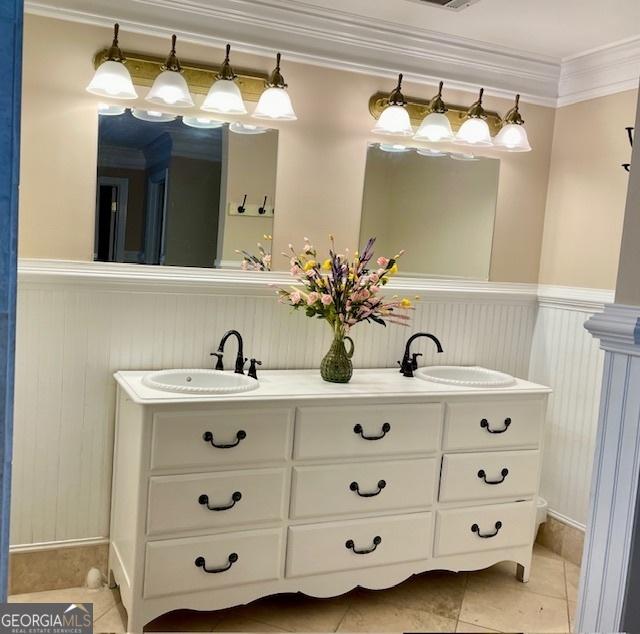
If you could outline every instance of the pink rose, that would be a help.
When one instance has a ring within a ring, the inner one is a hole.
[[[292,305],[296,305],[300,303],[301,299],[301,294],[297,291],[295,291],[290,294],[290,300]]]
[[[319,293],[315,292],[311,292],[307,297],[307,304],[310,306],[317,302],[319,299]]]
[[[369,277],[370,282],[374,284],[376,284],[379,280],[379,276],[375,273],[371,273]]]
[[[291,275],[294,276],[298,276],[302,271],[297,265],[294,265],[290,270]]]
[[[371,285],[370,288],[371,293],[376,293],[380,291],[380,287],[376,285]]]
[[[376,260],[377,264],[381,267],[385,267],[388,265],[389,261],[389,259],[385,257],[381,256]]]
[[[333,298],[328,294],[323,294],[321,298],[321,300],[322,304],[326,306],[330,305],[333,302]]]

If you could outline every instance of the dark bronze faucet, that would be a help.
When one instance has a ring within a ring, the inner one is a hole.
[[[438,353],[442,353],[443,349],[439,340],[433,334],[422,332],[413,334],[407,341],[402,361],[398,361],[400,368],[400,372],[406,377],[414,377],[414,372],[418,366],[417,360],[418,356],[422,356],[421,353],[415,353],[411,354],[410,348],[413,341],[420,337],[426,337],[430,339],[435,343]]]
[[[235,365],[235,373],[244,374],[244,366],[247,360],[244,356],[243,347],[243,338],[237,330],[230,330],[225,333],[220,342],[217,352],[211,353],[211,356],[216,356],[217,360],[215,368],[217,370],[224,370],[223,362],[222,360],[224,349],[227,339],[231,336],[236,336],[238,343],[238,350]]]

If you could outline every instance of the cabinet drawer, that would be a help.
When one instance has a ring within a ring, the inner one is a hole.
[[[151,465],[153,469],[179,467],[211,467],[245,463],[285,461],[289,455],[291,426],[293,411],[289,409],[259,410],[216,410],[208,412],[186,413],[158,413],[154,414]]]
[[[433,503],[435,487],[435,459],[402,460],[404,461],[355,463],[342,465],[309,466],[294,468],[291,514],[294,518],[375,512],[389,510],[414,510],[427,508]]]
[[[483,398],[470,402],[447,403],[446,408],[445,430],[443,446],[445,450],[520,447],[538,447],[540,440],[540,432],[544,417],[546,400],[536,399],[487,400]]]
[[[432,530],[432,513],[417,513],[409,515],[290,527],[288,535],[287,576],[291,577],[370,567],[388,564],[427,559],[431,554]]]
[[[443,556],[526,545],[532,542],[535,517],[535,505],[531,502],[517,502],[517,503],[482,506],[471,508],[439,511],[435,552],[436,556]]]
[[[435,452],[440,447],[442,404],[406,404],[373,406],[299,407],[296,416],[296,431],[294,455],[298,459],[362,457],[384,455],[397,455]]]
[[[196,538],[157,541],[148,543],[146,551],[144,593],[145,598],[199,591],[279,578],[282,559],[282,529],[266,529],[262,530]],[[204,567],[195,564],[201,557],[207,570],[214,570],[218,573],[206,572]]]
[[[209,529],[253,522],[274,521],[284,518],[285,469],[274,469],[227,471],[219,473],[172,476],[156,476],[150,478],[147,532],[151,535],[165,532],[198,529]]]
[[[462,454],[448,454],[443,457],[439,498],[440,502],[465,501],[475,501],[509,497],[526,497],[532,495],[537,491],[540,453],[536,450],[532,451],[490,452]]]

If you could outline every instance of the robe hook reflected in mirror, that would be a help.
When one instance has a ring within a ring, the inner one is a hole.
[[[246,210],[246,208],[247,194],[245,194],[243,198],[243,200],[242,204],[237,207],[237,210],[239,214],[243,214]]]
[[[266,213],[266,204],[268,197],[266,194],[264,197],[263,203],[258,209],[258,214],[263,215]]]

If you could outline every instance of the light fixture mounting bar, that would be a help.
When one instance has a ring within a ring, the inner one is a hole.
[[[413,125],[419,125],[424,118],[430,111],[430,99],[423,100],[406,97],[406,108],[409,114],[410,119]],[[369,110],[372,116],[377,120],[382,112],[389,104],[389,94],[384,92],[377,92],[369,99]],[[447,104],[448,111],[445,114],[450,121],[453,132],[458,130],[466,118],[468,107],[459,106]],[[486,111],[487,117],[486,121],[489,126],[492,135],[497,134],[502,125],[502,119],[498,113],[490,111]]]
[[[134,84],[142,86],[151,86],[156,78],[161,72],[161,68],[165,62],[166,58],[127,52],[127,59],[126,66],[130,73]],[[185,79],[192,93],[206,95],[221,69],[220,65],[204,65],[197,63],[180,61],[180,65]],[[240,89],[243,98],[248,101],[257,102],[266,86],[268,78],[267,74],[251,71],[242,71],[237,73],[236,83]],[[103,62],[109,49],[103,49],[94,56],[93,62],[95,69]]]

